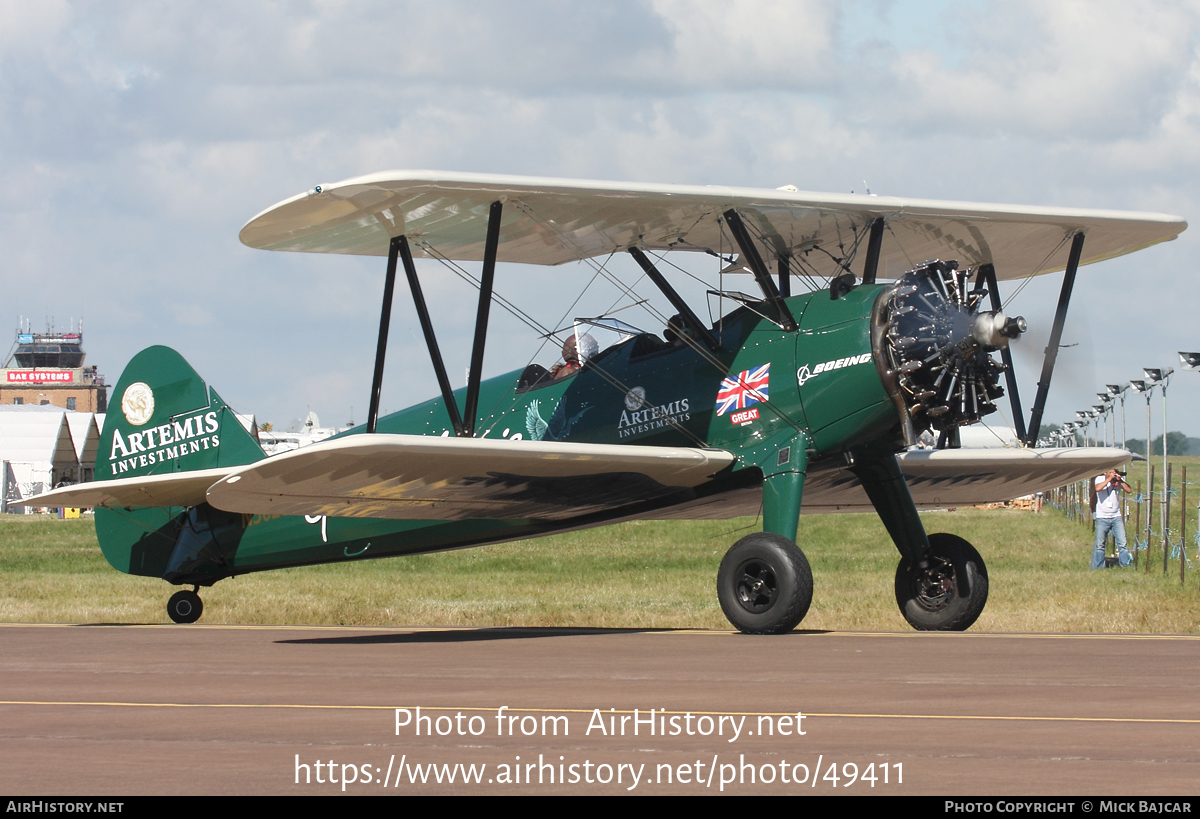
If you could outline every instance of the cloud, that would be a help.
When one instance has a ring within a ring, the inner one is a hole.
[[[1200,15],[1196,9],[1172,4],[1129,5],[1118,2],[1006,2],[958,12],[957,34],[967,44],[964,58],[948,63],[936,51],[916,49],[900,53],[888,68],[893,95],[887,112],[909,128],[942,128],[984,137],[1005,134],[1035,135],[1057,140],[1068,137],[1090,141],[1145,135],[1153,131],[1171,108],[1184,77],[1179,68],[1195,59],[1195,37]]]
[[[379,260],[262,253],[239,245],[237,229],[262,208],[316,184],[390,168],[416,168],[849,191],[867,182],[879,194],[1196,213],[1200,172],[1198,11],[1193,5],[1093,3],[728,3],[657,0],[605,4],[361,2],[47,3],[0,3],[0,235],[9,316],[86,313],[89,357],[114,379],[125,360],[148,343],[174,344],[229,397],[268,418],[295,418],[307,404],[333,419],[365,410],[382,274]],[[1116,325],[1126,343],[1063,355],[1109,381],[1195,346],[1190,272],[1197,241],[1189,231],[1176,243],[1083,270],[1066,332],[1082,336],[1085,316],[1097,340]],[[412,322],[411,308],[398,299],[385,401],[397,408],[406,395],[434,393],[421,341],[396,328]],[[470,293],[424,265],[447,358],[465,359],[472,311]],[[566,312],[585,272],[564,269],[509,274],[503,287],[516,302],[537,294],[548,324]],[[501,317],[489,374],[523,364],[538,346],[530,331]],[[1056,280],[1030,284],[1016,307],[1046,328],[1058,293]],[[1053,413],[1083,399],[1065,369],[1052,394]],[[1031,401],[1036,372],[1022,382]]]

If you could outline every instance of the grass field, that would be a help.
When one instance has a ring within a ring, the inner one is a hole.
[[[729,628],[715,598],[715,574],[727,546],[757,528],[754,519],[711,522],[637,522],[534,540],[433,555],[284,570],[235,578],[202,591],[205,607],[203,622],[379,625],[548,626]],[[924,514],[927,530],[956,533],[974,543],[987,561],[990,583],[989,604],[973,630],[1032,632],[1200,632],[1200,572],[1190,572],[1181,590],[1176,560],[1168,577],[1161,576],[1161,554],[1152,572],[1126,570],[1088,571],[1092,531],[1049,508],[1044,513],[976,509]],[[167,622],[164,605],[173,588],[161,581],[124,575],[110,568],[99,551],[90,520],[64,521],[36,516],[0,517],[0,622]],[[801,629],[908,630],[894,603],[893,579],[898,556],[875,515],[803,516],[799,540],[814,570],[814,603]]]

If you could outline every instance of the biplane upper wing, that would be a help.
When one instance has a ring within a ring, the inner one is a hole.
[[[734,456],[722,450],[435,437],[393,434],[353,435],[263,460],[221,479],[208,490],[208,502],[223,510],[244,513],[438,520],[529,518],[559,520],[646,502],[671,502],[691,496],[690,489],[706,482],[734,462]]]
[[[802,254],[820,245],[841,257],[860,240],[871,223],[882,216],[887,227],[878,264],[879,278],[895,278],[926,258],[956,259],[964,266],[993,263],[998,279],[1013,279],[1065,268],[1071,236],[1082,230],[1088,235],[1081,264],[1089,264],[1175,238],[1187,225],[1180,217],[1152,213],[1037,207],[713,186],[659,185],[423,171],[390,171],[319,186],[262,211],[244,226],[239,236],[245,245],[263,249],[386,256],[390,238],[406,234],[416,256],[437,254],[454,260],[482,260],[489,207],[495,200],[504,202],[498,261],[553,265],[637,247],[666,250],[732,249],[719,217],[734,208],[777,253]],[[816,267],[824,254],[814,253],[810,258]]]
[[[113,508],[166,507],[183,507],[194,506],[204,502],[208,488],[215,482],[235,471],[239,467],[222,467],[208,469],[83,483],[52,490],[30,498],[9,502],[9,506],[60,507],[109,507]]]

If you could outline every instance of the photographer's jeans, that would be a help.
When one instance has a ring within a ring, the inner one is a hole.
[[[1091,565],[1091,569],[1099,569],[1105,566],[1105,551],[1107,536],[1111,530],[1117,547],[1119,565],[1124,566],[1131,565],[1132,557],[1127,548],[1125,527],[1122,517],[1113,518],[1095,518],[1095,542]]]

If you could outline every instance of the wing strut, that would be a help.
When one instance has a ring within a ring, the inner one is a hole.
[[[398,248],[403,262],[415,306],[435,372],[444,403],[456,436],[464,435],[463,423],[449,382],[417,275],[416,269],[406,237],[401,236],[392,240],[392,248]],[[388,262],[392,266],[394,254]],[[374,431],[372,426],[368,431]]]
[[[1009,345],[1001,347],[1001,355],[1005,370],[1006,383],[1018,440],[1023,441],[1027,438],[1024,418],[1020,400],[1011,349]],[[997,311],[1001,310],[1002,306],[998,288],[994,265],[988,263],[980,267],[979,272],[985,282],[988,291],[992,310]]]
[[[1025,441],[1028,446],[1034,446],[1039,431],[1051,379],[1059,348],[1063,328],[1076,274],[1080,260],[1085,236],[1082,231],[1074,234],[1051,334],[1045,353],[1044,363]]]
[[[794,331],[797,327],[796,321],[779,293],[738,212],[733,208],[723,214],[735,241],[750,267],[767,301],[777,312],[780,326],[786,331]]]
[[[778,257],[778,288],[782,297],[786,298],[791,296],[790,267],[790,255],[781,253]]]
[[[495,201],[490,206],[474,338],[467,387],[464,414],[465,428],[458,434],[473,438],[475,427],[488,320],[493,289],[494,275],[503,205],[502,201]]]
[[[389,245],[387,268],[381,311],[381,315],[367,423],[367,433],[375,433],[378,416],[385,356],[389,329],[396,272],[398,245],[398,238],[393,238]]]
[[[878,217],[872,222],[868,239],[868,244],[862,280],[862,284],[872,284],[876,282],[878,264],[880,256],[883,236],[885,225],[884,217]]]
[[[640,249],[635,247],[629,247],[628,252],[642,268],[645,273],[667,298],[682,317],[687,326],[691,329],[695,336],[700,339],[712,350],[717,350],[721,347],[718,341],[705,326],[684,300]]]

